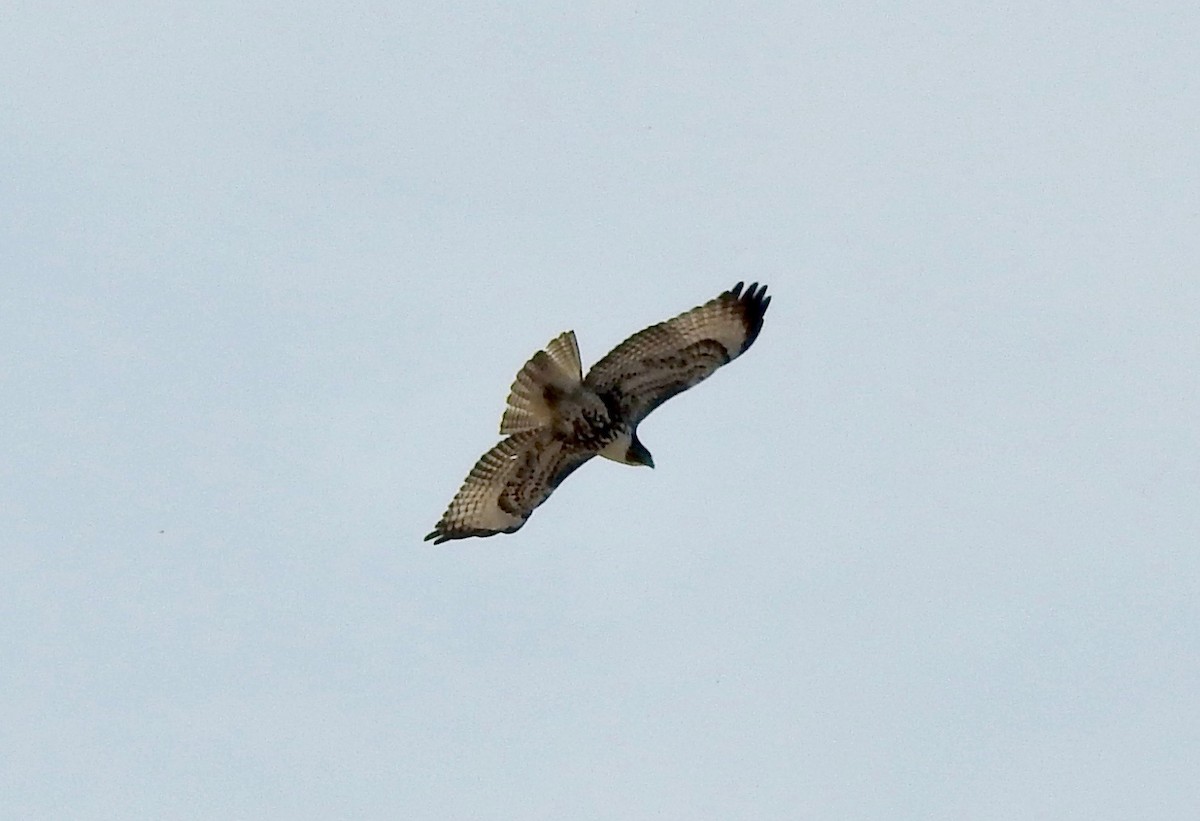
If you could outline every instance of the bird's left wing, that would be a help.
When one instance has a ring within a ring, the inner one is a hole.
[[[432,532],[424,538],[437,544],[454,539],[514,532],[522,526],[537,506],[541,504],[566,477],[593,456],[596,452],[570,447],[549,428],[540,428],[510,436],[491,449],[480,458]]]
[[[742,282],[712,300],[672,319],[647,328],[621,343],[592,368],[585,380],[585,385],[614,398],[626,419],[635,424],[666,400],[701,381],[748,349],[760,332],[770,297],[765,296],[766,287],[754,283],[743,292]]]

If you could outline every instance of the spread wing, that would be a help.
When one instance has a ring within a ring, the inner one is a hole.
[[[570,447],[548,427],[517,433],[499,443],[480,458],[432,532],[424,538],[437,544],[454,539],[514,532],[522,526],[537,506],[541,504],[566,477],[593,456],[596,452]]]
[[[634,425],[666,400],[703,380],[748,349],[760,332],[770,297],[765,296],[766,287],[753,284],[743,292],[743,283],[739,283],[708,302],[674,318],[647,328],[621,343],[592,368],[585,380],[586,385],[615,399],[625,419]]]

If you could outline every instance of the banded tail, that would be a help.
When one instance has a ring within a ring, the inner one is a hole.
[[[519,372],[512,386],[500,427],[500,434],[513,434],[537,428],[550,423],[553,419],[552,403],[560,396],[573,392],[582,383],[582,369],[578,347],[573,331],[566,331],[550,342],[545,349],[534,354]]]

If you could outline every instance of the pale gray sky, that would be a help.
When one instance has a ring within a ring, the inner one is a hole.
[[[549,3],[8,3],[0,14],[0,373],[0,760],[1,815],[19,819],[1193,819],[1200,802],[1200,330],[1200,9],[1195,4]],[[774,299],[760,340],[744,358],[655,413],[640,430],[659,467],[652,472],[595,461],[571,477],[519,534],[433,547],[421,541],[497,429],[508,385],[525,358],[562,330],[575,329],[588,365],[630,333],[708,299],[738,280],[769,282]]]

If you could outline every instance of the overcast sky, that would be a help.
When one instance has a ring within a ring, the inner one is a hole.
[[[11,819],[1194,819],[1200,800],[1200,11],[1195,3],[387,3],[16,3],[0,11],[0,787]],[[629,334],[705,301],[739,280],[768,282],[774,298],[758,343],[736,363],[660,408],[640,429],[656,471],[595,460],[571,477],[518,534],[432,546],[422,542],[478,456],[495,442],[505,394],[522,362],[562,330],[576,330],[586,367]]]

